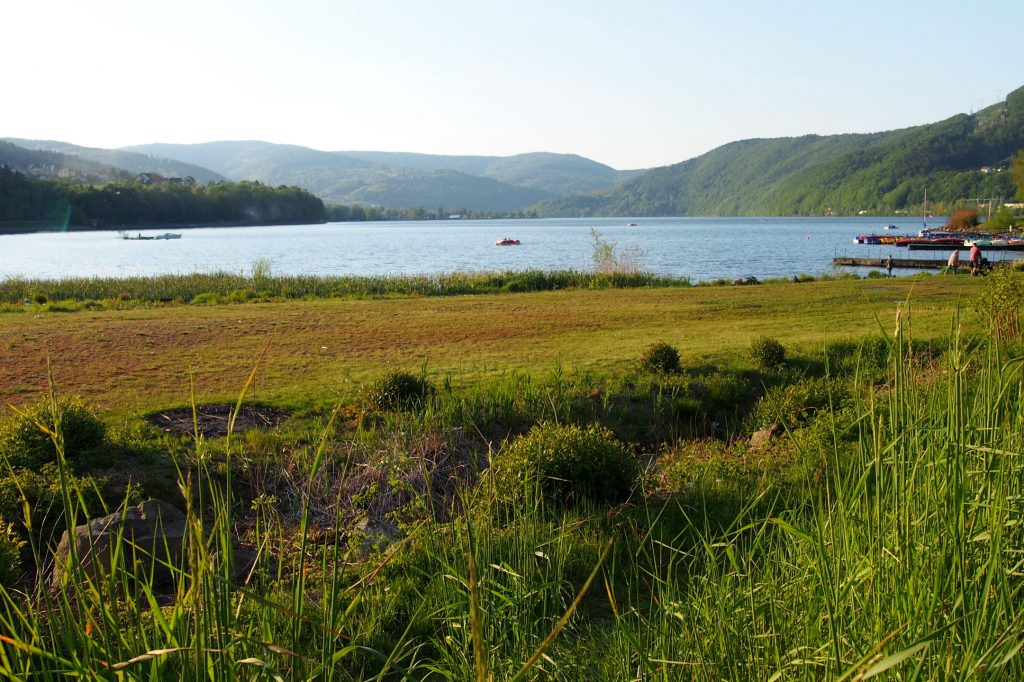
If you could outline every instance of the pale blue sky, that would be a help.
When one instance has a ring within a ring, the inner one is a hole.
[[[1024,84],[1024,0],[843,2],[799,0],[711,2],[637,0],[495,1],[279,0],[219,1],[5,0],[1,33],[8,66],[4,70],[0,136],[58,139],[82,145],[111,147],[152,142],[190,143],[228,139],[258,139],[330,150],[350,149],[498,155],[537,151],[577,153],[621,169],[673,164],[737,139],[884,130],[931,122],[989,105]]]

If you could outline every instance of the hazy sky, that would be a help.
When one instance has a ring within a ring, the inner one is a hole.
[[[0,136],[56,139],[88,146],[112,147],[153,142],[191,143],[227,139],[258,139],[330,150],[379,150],[433,153],[503,155],[535,151],[576,153],[622,169],[674,164],[736,139],[886,130],[931,122],[992,104],[1024,84],[1024,52],[1018,39],[1024,26],[1024,0],[709,0],[701,3],[684,0],[478,0],[273,0],[221,1],[3,0],[0,25],[5,64],[1,81]]]

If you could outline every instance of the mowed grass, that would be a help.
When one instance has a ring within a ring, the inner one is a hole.
[[[38,395],[47,386],[47,362],[61,393],[80,395],[104,409],[139,411],[186,401],[192,376],[203,400],[231,397],[262,355],[255,383],[255,398],[299,405],[328,403],[349,397],[365,381],[391,366],[448,377],[453,383],[481,381],[510,370],[545,371],[558,367],[602,372],[623,369],[648,344],[661,340],[676,346],[685,360],[724,363],[745,351],[756,334],[775,336],[789,348],[818,354],[825,340],[877,331],[879,320],[891,333],[898,307],[905,306],[904,320],[918,339],[947,334],[952,311],[969,305],[984,283],[969,277],[924,277],[881,280],[840,280],[796,284],[780,282],[756,286],[570,291],[406,299],[295,301],[214,306],[177,306],[66,313],[44,312],[0,315],[0,402],[20,404]]]

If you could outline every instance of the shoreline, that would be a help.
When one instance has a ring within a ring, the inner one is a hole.
[[[308,222],[250,221],[230,221],[195,223],[188,223],[158,222],[150,223],[110,225],[70,225],[64,226],[52,224],[48,221],[37,221],[33,223],[21,223],[13,225],[0,224],[0,236],[20,234],[61,233],[72,232],[97,232],[147,230],[161,229],[166,230],[183,230],[207,228],[256,227],[276,226],[317,225],[327,224],[327,220],[312,223]]]

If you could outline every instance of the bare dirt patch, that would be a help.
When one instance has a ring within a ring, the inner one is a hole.
[[[212,404],[197,407],[194,419],[192,407],[186,407],[162,411],[149,415],[146,420],[163,430],[176,435],[195,436],[194,431],[197,425],[200,434],[205,438],[219,438],[227,435],[231,417],[234,407],[226,404]],[[239,433],[256,428],[269,428],[277,425],[290,415],[289,411],[279,408],[264,406],[243,406],[235,419],[233,433]]]

